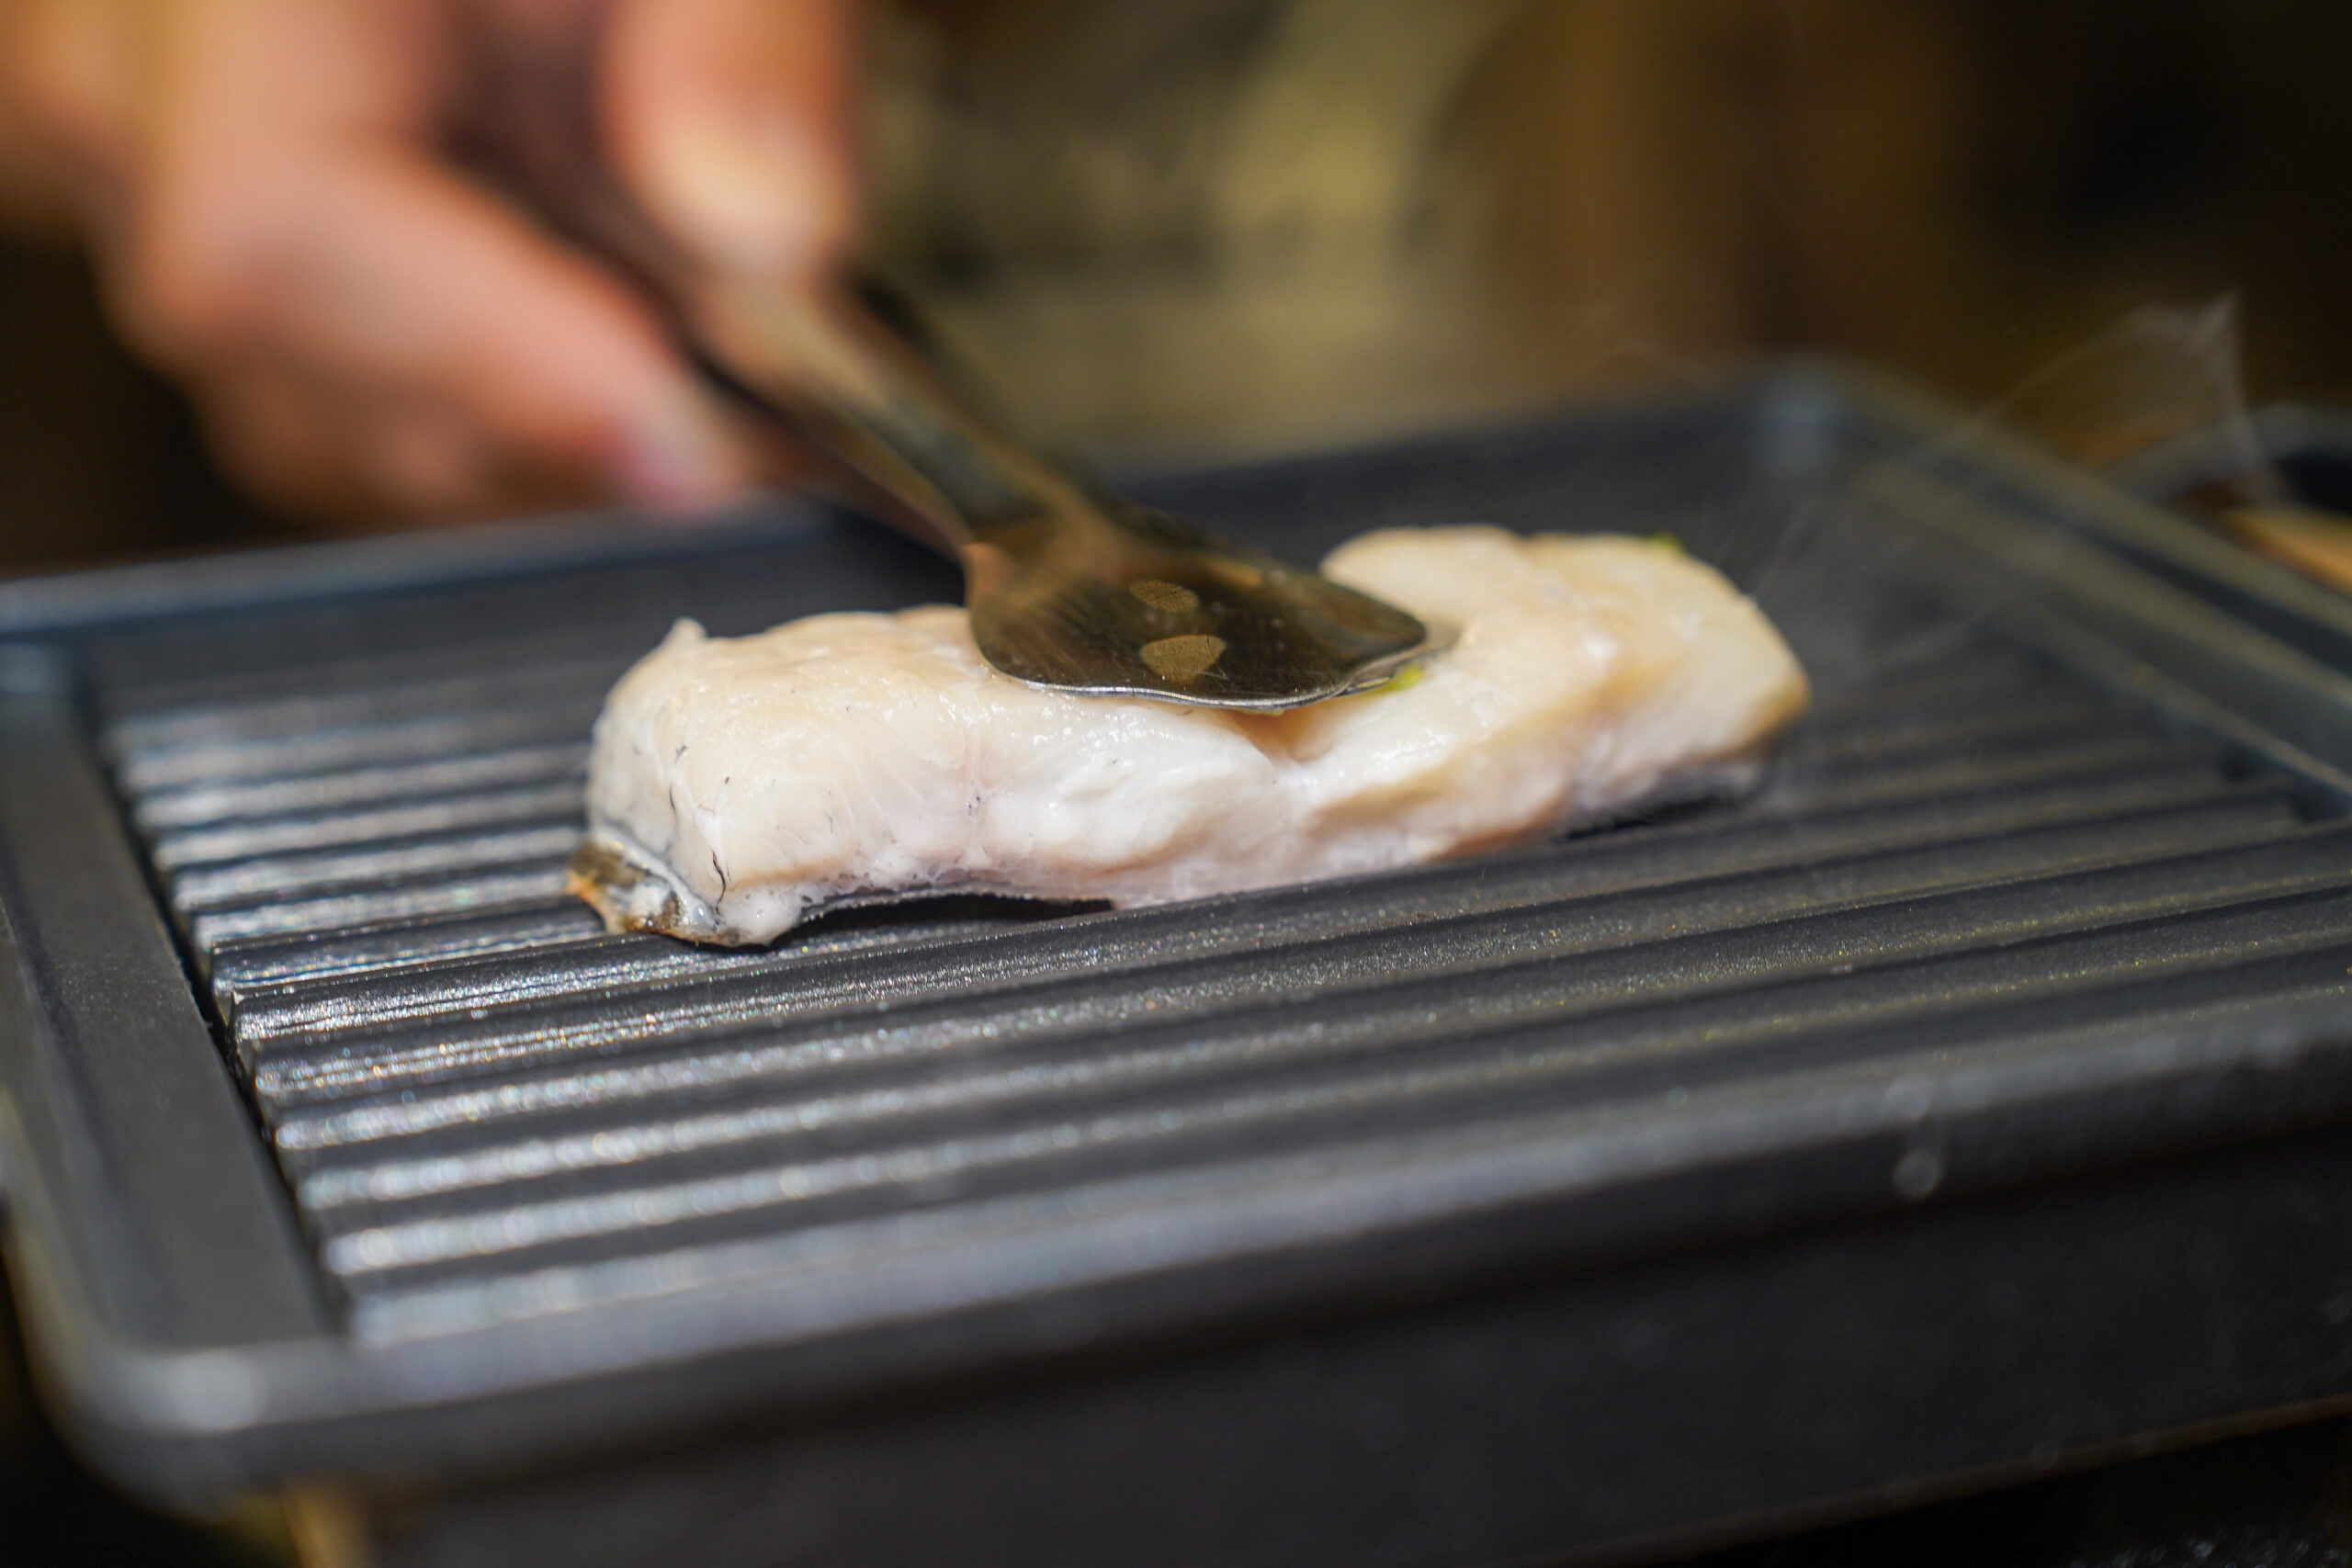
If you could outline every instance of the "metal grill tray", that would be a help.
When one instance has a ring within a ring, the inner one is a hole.
[[[121,1479],[187,1505],[301,1476],[413,1491],[701,1444],[695,1465],[644,1485],[745,1487],[742,1453],[799,1480],[791,1560],[1473,1562],[1666,1535],[2341,1395],[2352,1371],[2249,1365],[2130,1335],[2020,1398],[1925,1426],[1863,1320],[1973,1302],[1984,1248],[2095,1250],[2131,1228],[2051,1229],[2098,1172],[2173,1172],[2199,1151],[2301,1148],[2352,1111],[2352,682],[2098,544],[2138,503],[1951,425],[1891,389],[1800,367],[1703,399],[1592,412],[1537,427],[1157,481],[1158,499],[1300,556],[1374,525],[1461,522],[1672,533],[1753,592],[1799,649],[1820,697],[1763,793],[1480,861],[1131,913],[956,899],[842,916],[745,953],[605,934],[561,893],[589,721],[607,683],[680,613],[731,633],[810,611],[949,596],[952,578],[876,531],[792,507],[694,533],[586,524],[10,586],[0,593],[0,882],[11,1261],[66,1417]],[[2081,1337],[2154,1283],[2137,1257],[2075,1288],[2052,1323]],[[1964,1394],[1998,1358],[1954,1328],[1903,1372]],[[1782,1273],[1859,1247],[1807,1294]],[[1679,1269],[1684,1304],[1628,1305]]]

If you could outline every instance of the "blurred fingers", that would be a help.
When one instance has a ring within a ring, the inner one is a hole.
[[[367,524],[393,515],[464,515],[496,501],[486,453],[467,429],[429,408],[401,410],[356,404],[340,389],[270,366],[222,377],[205,388],[202,400],[212,445],[223,467],[251,490],[282,509],[334,525]]]
[[[855,219],[855,156],[853,134],[855,33],[853,0],[614,0],[604,46],[603,105],[610,143],[625,184],[672,236],[715,267],[752,275],[817,276],[832,267],[849,243]]]
[[[421,0],[201,0],[202,25],[187,27],[158,100],[151,152],[113,270],[119,308],[131,335],[158,358],[233,404],[216,412],[233,461],[281,498],[375,491],[379,506],[424,516],[487,511],[524,486],[691,507],[721,499],[747,480],[750,460],[635,296],[601,266],[551,239],[517,209],[441,163],[428,144],[443,39]],[[290,387],[319,389],[317,418],[284,405]],[[324,454],[321,429],[369,450]]]

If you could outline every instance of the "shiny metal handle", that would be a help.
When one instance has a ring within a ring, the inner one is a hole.
[[[714,377],[782,419],[795,432],[886,497],[944,547],[956,551],[1024,525],[1098,504],[1082,485],[1005,436],[957,394],[915,349],[844,289],[814,299],[719,283],[688,284],[680,289],[679,304],[692,340],[710,354]]]
[[[808,297],[769,281],[720,276],[686,255],[655,228],[612,176],[592,110],[594,60],[587,54],[555,64],[517,60],[484,97],[501,110],[466,136],[469,155],[560,228],[635,275],[688,354],[713,381],[768,414],[844,470],[891,521],[956,558],[994,534],[1072,510],[1100,510],[1085,486],[1001,434],[846,286],[829,284],[820,297]]]

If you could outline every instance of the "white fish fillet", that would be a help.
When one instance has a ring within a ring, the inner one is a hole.
[[[1692,778],[1750,772],[1773,736],[1805,707],[1808,688],[1797,661],[1763,615],[1715,571],[1666,545],[1610,536],[1519,536],[1487,526],[1372,533],[1326,560],[1327,574],[1463,630],[1456,645],[1388,689],[1272,716],[1058,694],[996,674],[978,659],[960,608],[818,615],[740,639],[714,639],[686,620],[617,684],[596,725],[589,788],[591,837],[574,868],[574,885],[614,925],[732,944],[773,940],[820,905],[862,895],[948,888],[1137,905],[1366,871],[1474,852],[1624,809]]]

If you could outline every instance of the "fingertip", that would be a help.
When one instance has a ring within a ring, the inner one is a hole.
[[[729,419],[710,399],[688,386],[663,396],[629,422],[609,468],[614,489],[625,499],[668,517],[683,517],[706,513],[735,498],[755,480],[755,466]]]

